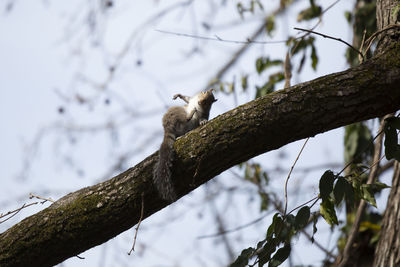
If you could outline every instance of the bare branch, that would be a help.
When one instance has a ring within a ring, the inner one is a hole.
[[[266,213],[260,217],[252,221],[232,229],[219,232],[212,234],[204,235],[196,237],[199,239],[211,238],[226,234],[235,232],[241,230],[257,223],[261,221],[266,217],[272,214],[273,211],[271,211]]]
[[[292,166],[291,167],[285,182],[285,187],[284,189],[285,193],[285,197],[284,214],[282,215],[286,216],[287,208],[287,201],[288,203],[287,196],[287,187],[290,176],[294,168],[294,167],[298,160],[303,150],[309,139],[308,137],[303,144],[300,151],[297,156]]]
[[[8,212],[4,214],[0,214],[0,218],[7,217],[5,216],[12,215],[6,219],[5,219],[1,221],[0,222],[1,223],[2,223],[10,219],[20,212],[21,210],[30,206],[38,204],[38,202],[34,202],[29,204],[24,203],[21,207],[11,211],[8,211]]]
[[[138,232],[140,225],[143,219],[144,205],[144,192],[142,192],[141,197],[142,195],[142,199],[141,212],[140,217],[137,225],[135,229],[135,233],[133,243],[131,249],[128,253],[128,255],[131,255],[131,252],[134,251],[135,246]]]
[[[363,46],[366,46],[365,51],[364,49],[363,54],[365,57],[370,48],[373,42],[378,35],[386,31],[396,28],[400,28],[400,24],[391,24],[393,25],[389,25],[380,30],[377,31],[373,34],[365,41],[365,45]]]
[[[320,33],[311,30],[295,27],[294,29],[311,33],[322,36],[322,37],[335,40],[341,42],[345,44],[355,51],[364,59],[364,55],[357,49],[350,44],[343,40],[339,38],[334,37]]]
[[[46,198],[36,195],[32,193],[30,193],[29,196],[30,199],[35,198],[42,200],[45,200],[40,203],[43,204],[48,201],[50,202],[54,202],[52,203],[56,202],[51,198]]]
[[[215,37],[202,36],[198,35],[184,33],[168,31],[159,29],[156,29],[155,31],[166,34],[179,36],[184,37],[193,38],[202,40],[215,41],[228,43],[239,44],[263,44],[261,45],[270,44],[274,44],[283,43],[287,41],[288,40],[268,41],[257,41],[252,38],[248,37],[245,41],[226,39],[222,38],[216,35],[214,35]]]

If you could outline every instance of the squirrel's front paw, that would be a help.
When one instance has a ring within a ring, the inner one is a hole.
[[[201,127],[202,126],[206,124],[207,122],[207,120],[203,120],[201,121],[200,122]]]
[[[176,94],[173,96],[173,100],[174,100],[179,97],[180,97],[180,94]]]

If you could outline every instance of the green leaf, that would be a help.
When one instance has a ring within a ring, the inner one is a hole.
[[[320,212],[324,219],[325,219],[332,227],[335,223],[337,226],[338,222],[335,209],[333,204],[328,198],[327,200],[323,200],[321,204],[320,205]]]
[[[398,118],[388,118],[384,120],[386,121],[384,129],[385,135],[385,142],[384,140],[385,152],[386,158],[389,160],[394,158],[398,161],[400,161],[400,146],[398,142],[397,128],[400,128]]]
[[[363,185],[362,186],[362,193],[361,198],[365,200],[375,207],[377,207],[376,202],[374,195],[373,189],[372,189],[371,185],[367,184]]]
[[[311,0],[310,3],[310,7],[301,11],[298,15],[297,20],[299,22],[306,20],[310,20],[317,17],[321,15],[322,11],[322,10],[321,6],[315,5],[313,0]]]
[[[348,11],[345,11],[344,15],[348,23],[350,24],[352,20],[353,16],[352,12]]]
[[[301,57],[297,71],[297,73],[300,73],[302,71],[306,58],[306,50],[304,50],[302,57]]]
[[[261,200],[260,211],[264,211],[268,209],[269,208],[270,200],[269,195],[263,192],[261,192],[259,193]]]
[[[245,76],[242,76],[241,80],[241,84],[243,91],[247,91],[246,90],[248,87],[248,75],[243,75]]]
[[[295,227],[296,229],[300,229],[304,228],[307,224],[310,217],[310,208],[307,206],[303,206],[298,212],[295,218]]]
[[[352,177],[351,181],[352,183],[352,188],[354,192],[354,196],[357,201],[362,198],[362,185],[358,179],[356,178],[358,177]]]
[[[271,36],[272,36],[272,32],[275,28],[275,17],[273,15],[269,16],[266,20],[266,22],[265,27],[268,35]]]
[[[372,135],[370,130],[364,123],[360,122],[349,125],[345,127],[345,135],[344,139],[345,145],[345,162],[349,162],[351,161],[355,164],[368,162],[368,159],[372,157],[373,151],[373,144]]]
[[[396,128],[398,130],[400,130],[400,118],[396,117],[391,117],[384,119],[387,121],[385,122],[391,125],[389,126]]]
[[[228,93],[232,93],[235,89],[235,84],[233,81],[232,83],[228,83]]]
[[[240,3],[238,3],[236,7],[238,12],[243,20],[244,17],[243,14],[245,10],[242,4]]]
[[[270,260],[271,256],[271,254],[275,252],[278,243],[276,239],[274,238],[268,241],[263,247],[260,253],[257,254],[259,261],[259,266],[262,266]]]
[[[275,84],[283,80],[284,80],[284,74],[281,72],[276,72],[278,73],[271,74],[267,83],[266,83],[261,87],[256,86],[256,98],[261,97],[265,95],[269,94],[273,92],[275,88]]]
[[[353,187],[345,178],[344,180],[344,187],[345,197],[347,201],[350,206],[353,206],[355,198],[354,195],[355,194],[353,188]]]
[[[344,177],[340,177],[338,178],[333,191],[335,200],[335,204],[338,205],[342,200],[344,196],[345,192],[345,187],[347,182]]]
[[[243,250],[236,260],[229,266],[232,267],[244,267],[247,265],[250,258],[253,254],[255,250],[254,248],[250,247],[248,248]]]
[[[313,231],[311,239],[312,244],[314,241],[314,236],[317,231],[318,230],[316,226],[318,221],[318,216],[314,214],[313,219]]]
[[[267,82],[266,84],[261,87],[256,86],[256,94],[255,98],[258,98],[264,96],[273,92],[274,92],[275,87],[274,84]]]
[[[384,183],[379,182],[375,182],[372,184],[370,184],[371,187],[374,192],[375,193],[381,191],[382,189],[391,188],[391,186],[389,186]]]
[[[219,85],[219,89],[221,92],[225,92],[225,90],[224,83],[220,82]]]
[[[277,230],[276,235],[278,240],[284,242],[282,241],[290,240],[292,233],[291,229],[293,229],[287,224],[283,224],[282,228],[278,231]]]
[[[264,246],[264,244],[265,244],[267,240],[265,239],[263,240],[258,242],[257,245],[257,250]]]
[[[312,64],[311,64],[314,71],[315,71],[318,63],[318,57],[316,51],[316,49],[313,43],[311,46],[311,56]]]
[[[292,55],[294,55],[301,51],[301,50],[305,50],[308,46],[310,46],[314,43],[315,39],[314,37],[310,37],[306,39],[302,39],[299,41],[294,41],[294,43],[292,47],[292,52],[291,50]]]
[[[270,58],[268,57],[261,57],[256,60],[256,69],[258,73],[259,74],[260,74],[265,70],[273,66],[276,66],[283,65],[283,61],[281,60],[270,60]]]
[[[285,219],[288,225],[290,226],[294,226],[295,224],[295,216],[291,214],[288,214]]]
[[[274,255],[270,261],[268,266],[270,267],[274,267],[278,266],[284,262],[289,256],[291,251],[291,245],[289,244],[285,244],[285,246],[277,250],[277,251]]]
[[[278,213],[276,213],[273,218],[273,220],[267,231],[267,238],[272,238],[273,234],[275,234],[280,231],[282,230],[284,224],[280,214]]]
[[[320,195],[323,201],[327,200],[329,197],[329,196],[333,189],[333,185],[335,177],[334,176],[333,172],[329,170],[327,170],[322,176],[319,183]]]

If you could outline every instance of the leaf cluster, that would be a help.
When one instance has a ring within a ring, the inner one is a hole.
[[[269,183],[269,178],[267,172],[263,171],[260,164],[256,163],[244,162],[246,163],[241,163],[239,166],[240,168],[244,168],[244,179],[256,185],[259,189],[259,196],[261,200],[260,209],[260,211],[263,211],[268,210],[270,203],[270,198],[271,192],[267,192],[263,189],[266,188]]]
[[[310,0],[310,6],[307,8],[303,10],[298,14],[297,19],[298,22],[311,20],[312,19],[319,17],[322,13],[322,7],[318,5],[316,5],[314,0]]]
[[[345,198],[348,203],[352,204],[356,201],[363,199],[375,207],[376,205],[375,194],[386,188],[390,188],[385,183],[375,182],[371,184],[362,184],[358,176],[354,175],[347,177],[336,175],[328,169],[322,176],[319,183],[320,195],[322,201],[320,205],[320,212],[323,217],[331,226],[338,225],[338,221],[336,213],[335,206],[338,207]]]
[[[261,10],[262,12],[264,9],[264,8],[260,0],[251,0],[249,5],[247,6],[243,3],[241,2],[237,3],[236,8],[238,12],[242,19],[244,18],[245,13],[249,13],[254,14],[254,13],[257,9],[257,8]]]
[[[265,239],[259,242],[255,248],[250,247],[242,251],[241,255],[229,266],[234,267],[242,267],[247,266],[252,258],[256,258],[253,265],[258,264],[258,266],[263,266],[268,263],[268,267],[275,267],[280,265],[289,257],[291,250],[291,240],[298,232],[306,227],[310,220],[311,215],[309,206],[304,206],[297,212],[296,216],[289,214],[285,216],[277,212],[273,217],[272,221],[267,230]],[[316,225],[316,220],[314,220],[313,235],[317,230]]]

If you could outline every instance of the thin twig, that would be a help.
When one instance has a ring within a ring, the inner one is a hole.
[[[366,31],[367,33],[366,28],[365,30],[364,28],[363,35],[360,48],[359,50],[362,52],[365,44]],[[360,63],[363,63],[364,58],[363,58],[359,55],[358,59]],[[365,57],[365,54],[364,55]]]
[[[342,0],[337,0],[329,6],[324,10],[322,11],[320,15],[317,23],[310,29],[311,31],[318,27],[318,25],[322,22],[322,18],[325,13],[339,2]],[[299,37],[294,39],[295,40],[299,40],[297,39],[305,40],[303,39],[312,33],[310,32],[306,32],[305,34]],[[291,50],[292,51],[296,51],[297,48],[300,44],[300,42],[296,42],[296,43]]]
[[[225,231],[212,234],[205,235],[199,236],[196,238],[199,239],[211,238],[226,234],[238,231],[248,227],[259,222],[265,218],[266,217],[270,215],[273,211],[270,211],[258,218],[250,222],[237,227],[229,230],[225,230]]]
[[[211,41],[215,41],[228,43],[241,44],[272,44],[283,43],[287,41],[288,40],[268,41],[258,41],[254,40],[251,38],[247,38],[245,41],[237,40],[224,39],[216,35],[214,35],[214,37],[203,36],[192,34],[168,31],[159,29],[156,29],[155,31],[166,34],[174,35],[184,37],[192,38]]]
[[[213,86],[217,84],[228,71],[238,60],[250,46],[253,43],[246,42],[242,47],[235,52],[231,58],[217,73],[213,78],[203,89],[206,89]],[[280,7],[270,14],[266,16],[263,23],[257,28],[255,32],[251,35],[250,40],[254,40],[260,35],[265,32],[265,29],[267,21],[266,19],[271,15],[276,17],[277,15],[281,14],[285,11],[287,6],[283,6],[285,7]],[[318,22],[314,25],[312,29],[315,29],[322,21],[322,15],[342,0],[337,0],[329,6],[324,10],[323,10],[321,14]],[[307,33],[302,36],[295,38],[295,40],[301,39],[310,34],[311,33]],[[295,0],[290,3],[293,4],[299,0]],[[286,42],[289,40],[285,40],[285,44]]]
[[[365,42],[366,48],[364,52],[363,51],[364,57],[366,54],[369,50],[374,40],[379,34],[388,30],[396,28],[400,28],[400,24],[392,24],[390,25],[389,25],[380,30],[377,31],[368,38]]]
[[[287,208],[287,187],[290,176],[294,168],[294,167],[298,160],[303,150],[309,139],[309,136],[305,141],[303,145],[294,162],[293,165],[292,165],[285,182],[285,189],[284,187],[285,195],[285,201],[284,212],[284,216],[286,216]]]
[[[382,174],[388,170],[389,170],[394,166],[395,160],[392,160],[388,162],[382,166],[381,165],[378,171],[378,176]]]
[[[306,226],[304,226],[304,228],[300,230],[301,232],[302,233],[320,249],[324,252],[330,257],[332,258],[336,258],[332,253],[325,248],[319,243],[315,240],[312,240],[312,237],[307,233],[305,229],[310,225],[313,220],[314,219],[310,219]],[[290,210],[289,214],[300,207],[301,207],[311,202],[311,201],[315,201],[314,202],[310,207],[311,208],[319,199],[318,195],[317,197],[316,197],[297,207],[291,211]],[[277,202],[273,201],[273,204],[278,211],[282,212],[282,207]],[[314,216],[319,217],[320,215],[319,211],[316,215],[315,213]]]
[[[322,36],[322,37],[335,40],[341,42],[345,44],[355,51],[364,59],[364,55],[357,49],[350,44],[343,40],[339,38],[334,37],[317,32],[311,30],[300,28],[295,27],[294,29],[297,30],[303,31],[311,33]]]
[[[48,201],[50,202],[54,202],[52,203],[56,202],[51,198],[46,198],[36,195],[32,193],[30,193],[29,196],[30,199],[35,198],[42,200],[45,200],[40,203],[43,204]]]
[[[144,212],[144,192],[142,192],[141,197],[141,214],[137,225],[135,229],[135,233],[133,243],[131,249],[128,253],[128,255],[131,255],[131,252],[134,251],[137,237],[138,231],[143,218]]]
[[[308,201],[294,208],[286,214],[290,214],[294,211],[304,206],[313,201],[315,202],[311,205],[310,206],[311,209],[320,198],[321,197],[317,196]]]
[[[99,84],[95,83],[96,87],[104,91],[111,82],[114,79],[117,68],[119,68],[123,60],[130,50],[133,43],[135,39],[143,29],[153,23],[153,22],[158,20],[169,12],[177,8],[190,5],[194,0],[187,0],[189,1],[179,2],[171,5],[153,15],[140,25],[131,33],[124,45],[114,60],[114,62],[109,68],[108,76],[106,78],[103,82]]]
[[[33,202],[29,204],[24,203],[21,207],[11,211],[8,211],[8,212],[4,214],[0,214],[0,218],[7,217],[5,216],[11,215],[11,216],[1,221],[0,220],[0,224],[10,219],[20,212],[21,210],[26,208],[30,206],[38,204],[39,202]],[[40,199],[45,201],[41,201],[40,203],[43,204],[48,201],[53,202],[55,201],[50,198],[44,198],[30,193],[29,196],[30,199],[35,198]]]
[[[225,224],[216,205],[215,200],[216,199],[211,197],[209,202],[211,210],[215,219],[217,226],[218,231],[222,233],[226,231],[225,228]],[[232,247],[232,244],[226,235],[221,235],[221,240],[224,246],[225,246],[226,252],[228,256],[228,259],[233,260],[236,256]],[[207,185],[205,189],[208,196],[210,194],[209,191],[209,186]]]
[[[327,255],[331,258],[334,259],[337,257],[334,255],[328,250],[324,247],[318,242],[315,240],[313,240],[313,244],[315,245]],[[303,229],[299,230],[310,240],[312,240],[312,236]]]
[[[232,66],[234,66],[241,56],[245,53],[252,43],[247,42],[241,46],[232,56],[228,62],[227,62],[217,71],[215,76],[213,76],[212,80],[208,82],[206,86],[202,88],[202,90],[211,87],[215,85],[219,82]],[[280,14],[285,13],[283,12],[287,9],[285,8],[280,7],[270,14],[266,15],[265,18],[259,27],[251,34],[250,39],[250,40],[254,40],[259,36],[264,33],[265,33],[265,29],[267,22],[267,18],[271,15],[276,17]],[[291,3],[292,4],[298,1],[299,0],[296,0]]]
[[[21,210],[30,206],[38,204],[38,202],[34,202],[29,204],[24,203],[20,208],[10,211],[9,211],[5,214],[0,214],[0,218],[6,217],[7,216],[11,214],[13,214],[10,217],[1,221],[0,220],[0,224],[10,219],[20,212]]]

